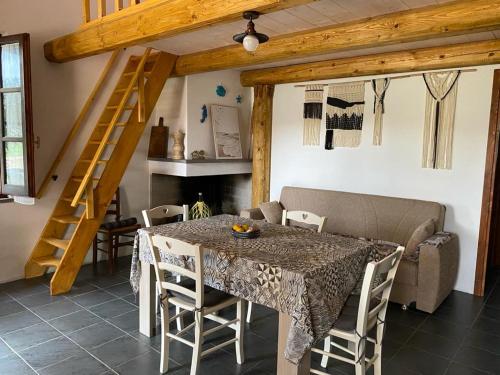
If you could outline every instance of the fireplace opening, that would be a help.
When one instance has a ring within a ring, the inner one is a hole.
[[[225,214],[229,214],[238,215],[242,209],[251,207],[251,174],[222,175],[183,177],[167,175],[151,174],[151,207],[169,204],[176,205],[180,205],[187,204],[191,207],[198,199],[198,193],[202,192],[204,201],[211,209],[212,215]]]

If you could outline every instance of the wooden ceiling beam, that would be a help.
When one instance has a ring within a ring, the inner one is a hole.
[[[268,85],[329,79],[352,77],[431,70],[495,64],[500,63],[500,39],[480,42],[475,42],[444,46],[362,56],[330,60],[242,72],[241,77],[242,86]]]
[[[230,46],[207,51],[179,56],[174,73],[179,76],[209,71],[249,66],[303,57],[316,56],[346,50],[360,49],[462,34],[500,28],[500,0],[460,0],[452,2],[383,15],[359,21],[355,21],[271,38],[269,42],[260,46],[255,53],[249,54],[239,45]],[[258,30],[258,20],[256,26]]]
[[[77,31],[50,41],[44,45],[45,55],[48,60],[54,62],[64,62],[102,53],[117,49],[149,42],[218,23],[241,19],[243,11],[254,10],[265,13],[308,3],[316,0],[170,0],[149,0],[135,6],[126,8],[84,25]]]

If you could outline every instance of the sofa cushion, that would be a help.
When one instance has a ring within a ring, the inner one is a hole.
[[[405,247],[404,256],[408,258],[414,258],[417,251],[418,245],[426,240],[432,236],[435,232],[435,223],[433,219],[428,219],[416,228]]]
[[[331,233],[383,240],[402,244],[406,244],[417,227],[428,219],[434,219],[436,223],[436,230],[441,231],[443,227],[445,210],[444,206],[435,202],[362,194],[326,190],[290,187],[284,187],[281,193],[280,202],[285,210],[303,210],[313,212],[318,215],[328,217],[323,231]]]
[[[261,203],[259,206],[263,214],[266,221],[273,224],[281,224],[282,221],[283,209],[280,204],[280,203],[276,201],[271,201],[273,202]]]

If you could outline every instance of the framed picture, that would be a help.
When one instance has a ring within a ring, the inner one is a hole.
[[[242,159],[242,151],[239,127],[239,121],[238,108],[236,107],[216,105],[211,105],[211,115],[214,138],[216,157],[218,159]]]

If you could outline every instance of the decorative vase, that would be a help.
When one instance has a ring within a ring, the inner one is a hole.
[[[174,143],[172,153],[172,159],[175,160],[183,160],[184,158],[184,152],[185,148],[184,144],[185,132],[184,134],[181,130],[177,130],[172,136],[174,140]]]

